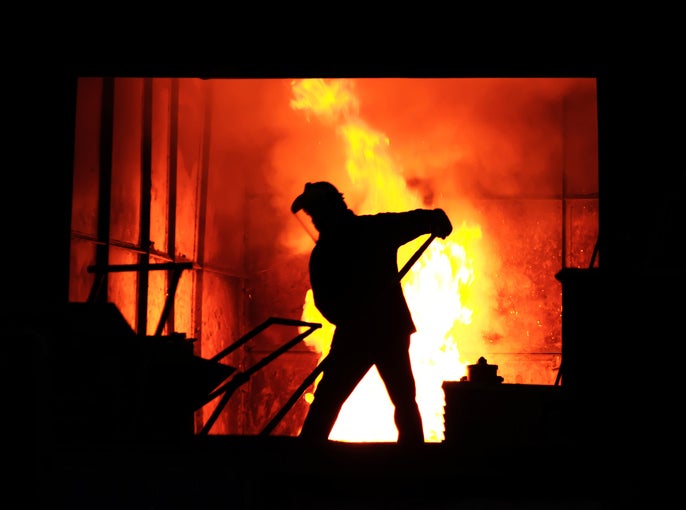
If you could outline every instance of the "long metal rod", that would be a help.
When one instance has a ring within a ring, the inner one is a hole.
[[[436,237],[435,233],[431,235],[420,247],[405,264],[401,269],[398,274],[398,280],[402,280],[402,279],[421,256],[428,247]]]
[[[298,388],[294,392],[286,403],[264,428],[260,433],[260,435],[265,436],[270,434],[300,398],[307,388],[314,383],[316,379],[325,368],[328,356],[320,362],[310,374],[306,377]]]

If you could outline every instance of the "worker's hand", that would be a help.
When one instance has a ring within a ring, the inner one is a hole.
[[[435,218],[434,223],[433,234],[442,239],[446,237],[451,233],[453,228],[451,223],[447,215],[443,209],[434,209]]]

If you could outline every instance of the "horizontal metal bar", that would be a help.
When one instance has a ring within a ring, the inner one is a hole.
[[[270,317],[258,326],[241,337],[226,348],[214,355],[210,360],[216,362],[223,358],[272,325],[275,324],[300,327],[310,327],[312,330],[323,327],[321,323],[311,323],[298,320],[275,317]]]
[[[103,273],[124,272],[133,271],[149,271],[162,270],[185,269],[190,269],[194,266],[192,262],[171,262],[169,263],[145,264],[120,264],[101,267],[94,265],[88,266],[87,271],[90,273],[94,273],[98,274]]]

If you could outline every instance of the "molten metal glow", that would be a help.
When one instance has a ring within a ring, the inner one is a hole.
[[[417,401],[423,418],[425,438],[430,442],[440,442],[444,440],[443,418],[444,396],[441,384],[448,380],[458,380],[465,374],[466,363],[461,363],[458,348],[459,329],[470,324],[474,312],[470,307],[470,289],[479,276],[473,264],[481,237],[481,227],[461,224],[453,216],[454,232],[444,240],[436,239],[403,279],[403,288],[419,332],[413,335],[410,351],[417,387]],[[353,209],[359,214],[405,210],[427,206],[406,183],[390,154],[390,139],[370,127],[358,115],[358,103],[353,90],[353,83],[345,80],[302,80],[292,82],[294,98],[291,107],[317,119],[335,129],[345,147],[347,173],[353,188],[360,191],[363,198]],[[365,442],[391,442],[398,438],[394,423],[392,405],[376,370],[372,368],[345,403],[330,436],[331,440]],[[305,321],[322,323],[323,327],[305,340],[309,346],[321,353],[322,358],[328,354],[333,328],[321,315],[314,305],[311,290],[306,295],[302,317]],[[422,237],[402,247],[399,254],[398,268],[426,241]],[[443,207],[450,216],[450,204],[435,203],[430,207]],[[310,402],[313,396],[309,394],[305,397]]]

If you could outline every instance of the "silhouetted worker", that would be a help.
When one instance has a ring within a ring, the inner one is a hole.
[[[315,305],[325,318],[335,326],[330,352],[323,361],[323,375],[316,389],[313,400],[300,433],[302,439],[326,441],[343,404],[371,367],[375,365],[393,404],[399,443],[424,443],[422,420],[416,400],[416,386],[409,355],[410,337],[416,330],[398,275],[397,254],[399,247],[424,234],[433,234],[443,239],[452,232],[451,222],[442,209],[419,209],[403,212],[387,212],[370,215],[357,215],[349,209],[342,194],[330,182],[314,182],[305,184],[304,192],[295,199],[291,207],[293,214],[303,210],[309,215],[319,234],[309,260],[310,281]]]

